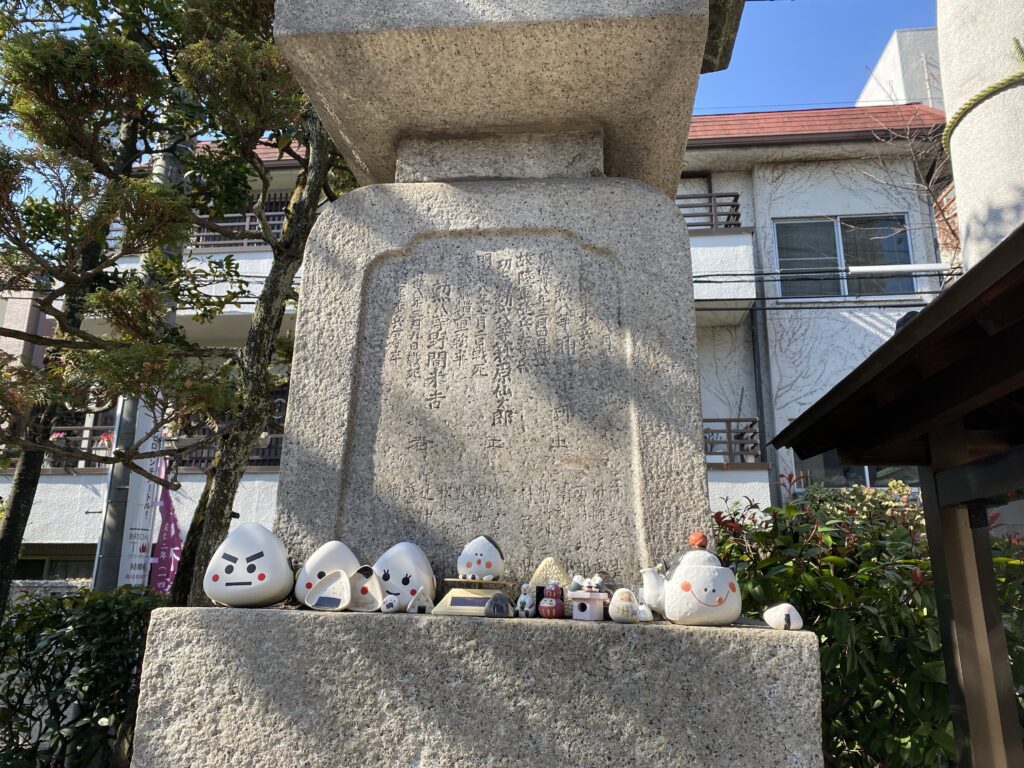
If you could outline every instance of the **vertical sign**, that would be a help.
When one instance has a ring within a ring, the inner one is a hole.
[[[160,487],[136,473],[132,473],[130,477],[118,585],[146,586],[149,581],[149,571],[154,525],[160,500]],[[148,408],[140,404],[135,433],[135,442],[144,438],[153,428],[155,421],[153,414]],[[141,448],[142,452],[160,450],[163,440],[159,433],[149,438]],[[146,471],[159,475],[161,458],[149,458],[138,462]]]

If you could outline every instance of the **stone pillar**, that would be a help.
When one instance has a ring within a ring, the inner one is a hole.
[[[276,528],[299,559],[336,536],[368,563],[400,539],[420,543],[440,577],[455,576],[454,554],[481,532],[500,542],[510,571],[524,577],[549,553],[561,556],[573,572],[606,571],[622,584],[636,581],[639,569],[682,548],[692,528],[713,532],[707,497],[689,244],[674,198],[709,27],[708,0],[411,3],[383,14],[378,2],[279,3],[275,37],[359,180],[369,184],[339,199],[320,218],[306,251]],[[736,30],[724,24],[738,3],[716,3],[714,51]]]
[[[491,0],[381,3],[375,0],[280,0],[275,38],[363,186],[322,213],[306,252],[276,529],[297,559],[337,536],[368,563],[400,539],[423,545],[439,577],[451,576],[462,544],[484,532],[503,545],[508,575],[526,579],[544,556],[559,554],[576,573],[605,568],[618,583],[637,584],[640,567],[683,547],[692,528],[710,528],[702,438],[691,267],[685,225],[673,202],[699,70],[726,64],[742,2],[709,0]],[[149,631],[134,758],[136,766],[425,766],[671,766],[709,768],[750,765],[821,767],[819,654],[814,634],[743,627],[710,628],[525,619],[496,619],[269,610],[188,609],[156,611]]]
[[[951,135],[951,152],[964,263],[969,269],[1024,222],[1024,80],[977,104],[962,120]],[[1014,38],[1024,44],[1024,3],[1019,0],[991,0],[981,3],[970,0],[938,0],[938,22],[941,68],[947,115],[951,119],[959,108],[987,88],[1015,72],[1024,72],[1024,63],[1014,55]]]

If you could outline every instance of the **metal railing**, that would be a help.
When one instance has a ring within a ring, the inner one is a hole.
[[[216,232],[197,226],[193,246],[194,250],[216,250],[252,248],[268,248],[267,242],[260,238],[231,238]],[[266,217],[271,230],[276,237],[280,235],[285,219],[285,211],[289,198],[287,194],[271,194],[264,209]],[[243,214],[232,214],[222,218],[211,220],[215,223],[234,232],[260,231],[260,223],[255,214],[250,212]]]
[[[703,419],[703,426],[705,459],[708,464],[726,465],[759,463],[763,461],[758,418],[731,418],[729,419]]]
[[[677,195],[676,204],[687,222],[688,228],[692,230],[708,229],[715,230],[741,227],[739,193],[714,193],[712,194],[686,195]]]
[[[113,426],[90,426],[74,425],[72,426],[57,426],[52,429],[50,440],[60,446],[74,450],[86,451],[101,456],[112,456],[113,444]],[[98,462],[81,461],[66,457],[47,454],[45,466],[52,468],[88,468],[106,466]]]
[[[266,445],[255,448],[247,463],[247,467],[275,467],[280,465],[283,441],[283,433],[270,435]],[[216,449],[216,444],[210,444],[199,448],[183,456],[178,462],[179,468],[192,468],[206,470],[211,465]]]

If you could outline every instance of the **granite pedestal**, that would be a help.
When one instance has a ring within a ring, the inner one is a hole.
[[[229,764],[251,768],[422,768],[500,766],[511,768],[640,767],[731,768],[740,766],[814,768],[822,765],[817,641],[813,634],[752,628],[687,628],[664,623],[635,625],[531,619],[515,620],[217,609],[164,609],[154,613],[145,663],[134,765],[149,768],[220,768]]]

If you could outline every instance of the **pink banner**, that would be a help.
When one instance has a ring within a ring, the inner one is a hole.
[[[172,585],[181,555],[182,543],[181,533],[176,516],[170,490],[166,488],[160,488],[159,510],[161,521],[157,541],[153,546],[150,575],[150,587],[160,592],[168,592]],[[158,474],[162,478],[166,477],[166,460],[161,460]]]

